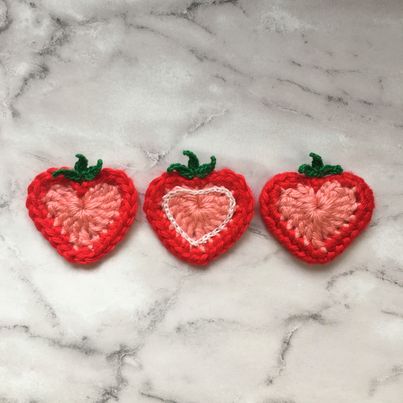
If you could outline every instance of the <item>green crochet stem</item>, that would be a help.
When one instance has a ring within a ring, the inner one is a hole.
[[[344,171],[340,165],[324,165],[321,157],[312,152],[308,155],[312,158],[312,165],[307,164],[303,164],[298,168],[298,172],[306,176],[311,177],[323,177],[329,175],[340,174]]]
[[[101,159],[98,160],[96,165],[88,167],[88,159],[84,155],[80,154],[76,154],[76,158],[79,160],[75,164],[73,170],[65,169],[60,169],[53,172],[52,174],[53,178],[63,174],[64,177],[76,182],[90,181],[94,179],[100,172],[102,168],[103,162]]]
[[[204,178],[208,175],[215,169],[216,161],[215,156],[211,156],[211,161],[212,162],[200,165],[199,160],[196,155],[192,152],[188,150],[184,150],[183,154],[189,158],[188,164],[187,166],[179,163],[175,163],[170,165],[167,170],[168,174],[175,171],[180,175],[188,179],[192,179],[196,177],[200,178]]]

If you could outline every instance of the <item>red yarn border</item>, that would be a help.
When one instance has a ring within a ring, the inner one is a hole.
[[[29,214],[36,227],[57,251],[61,255],[72,263],[85,264],[93,263],[99,260],[115,248],[115,247],[123,238],[132,224],[136,215],[138,204],[137,192],[132,181],[123,171],[106,168],[102,169],[101,173],[93,180],[80,183],[72,181],[62,176],[54,177],[51,174],[58,168],[51,168],[46,171],[36,176],[29,186],[26,204]],[[121,195],[122,199],[121,205],[119,209],[119,215],[115,220],[108,228],[107,233],[101,234],[99,240],[93,244],[93,249],[84,246],[75,250],[67,235],[61,233],[61,226],[54,226],[54,218],[48,217],[48,210],[43,200],[50,187],[56,184],[69,185],[81,196],[90,188],[100,183],[106,183],[117,186]]]
[[[343,252],[352,241],[363,231],[370,221],[374,208],[374,199],[373,192],[363,179],[349,172],[345,172],[339,175],[331,175],[321,178],[310,178],[294,172],[286,172],[275,176],[266,183],[260,195],[260,209],[262,217],[268,229],[278,240],[281,244],[297,257],[308,263],[319,264],[327,263]],[[298,184],[312,186],[316,192],[324,183],[332,180],[336,180],[343,186],[351,188],[356,187],[356,201],[360,203],[355,212],[356,220],[350,223],[349,227],[344,227],[340,229],[340,233],[330,237],[325,241],[326,252],[314,248],[310,245],[304,245],[303,238],[295,238],[295,231],[287,229],[287,222],[282,220],[280,212],[278,210],[278,203],[282,189],[296,188]]]
[[[165,173],[151,182],[146,192],[143,209],[150,224],[157,234],[164,246],[176,256],[181,259],[195,265],[205,265],[229,249],[238,240],[248,227],[253,215],[253,208],[254,202],[252,193],[246,182],[244,177],[228,169],[213,172],[203,179],[197,178],[187,179],[176,173]],[[203,188],[208,184],[225,187],[232,192],[236,202],[236,208],[233,216],[226,226],[221,232],[199,247],[192,246],[174,229],[162,208],[162,197],[176,186],[183,186],[195,189]]]

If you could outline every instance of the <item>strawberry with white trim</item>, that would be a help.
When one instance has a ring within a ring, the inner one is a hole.
[[[152,181],[147,190],[144,203],[144,211],[152,227],[165,247],[177,257],[194,265],[205,265],[226,251],[238,240],[248,227],[253,215],[253,196],[243,176],[228,169],[215,170],[216,159],[212,155],[210,163],[200,165],[199,160],[193,152],[184,150],[183,154],[189,158],[188,165],[173,164],[168,167],[167,172]]]

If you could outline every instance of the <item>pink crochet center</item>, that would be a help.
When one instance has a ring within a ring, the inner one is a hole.
[[[286,220],[288,229],[294,229],[296,238],[303,237],[305,245],[311,244],[314,248],[320,249],[326,253],[325,242],[328,237],[336,233],[343,226],[348,226],[350,221],[355,219],[354,213],[358,205],[355,194],[355,188],[342,187],[338,181],[329,181],[324,183],[316,193],[312,187],[300,184],[295,188],[283,189],[278,204],[279,211],[282,215],[281,219]]]
[[[176,222],[188,236],[194,240],[200,239],[205,235],[213,231],[221,225],[228,216],[230,201],[227,195],[219,192],[211,192],[204,194],[192,194],[190,189],[188,193],[181,193],[170,198],[169,203],[169,209]],[[211,185],[205,187],[211,187]]]
[[[44,198],[44,202],[48,209],[48,216],[54,218],[54,226],[61,226],[61,233],[69,235],[69,241],[73,244],[75,249],[87,246],[91,250],[94,242],[98,240],[101,233],[105,233],[110,225],[119,214],[119,210],[121,203],[121,196],[117,186],[111,185],[106,183],[102,183],[89,188],[83,196],[79,197],[76,192],[72,187],[59,184],[53,185],[49,190]]]

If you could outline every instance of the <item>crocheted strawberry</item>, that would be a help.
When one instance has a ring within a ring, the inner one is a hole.
[[[308,263],[327,263],[343,252],[353,239],[357,237],[369,223],[374,209],[374,199],[372,191],[363,179],[349,172],[344,172],[340,166],[324,165],[321,157],[311,152],[312,165],[303,164],[299,168],[299,173],[289,172],[278,174],[268,181],[264,187],[260,196],[260,204],[261,214],[268,229],[292,254]]]
[[[238,240],[248,227],[253,215],[253,196],[243,176],[228,169],[215,171],[216,158],[212,155],[210,163],[200,165],[199,161],[195,154],[190,151],[182,151],[189,159],[187,166],[180,164],[173,164],[168,167],[167,172],[152,181],[147,190],[144,203],[144,211],[151,225],[166,248],[179,258],[196,265],[204,265],[226,251]]]
[[[29,186],[26,204],[30,216],[37,228],[58,252],[69,261],[74,263],[85,264],[96,262],[113,249],[122,239],[132,224],[137,210],[137,192],[132,181],[123,171],[106,168],[102,169],[102,160],[98,160],[97,165],[88,167],[88,161],[82,154],[76,154],[78,160],[73,169],[62,168],[62,169],[51,168],[37,176]]]

